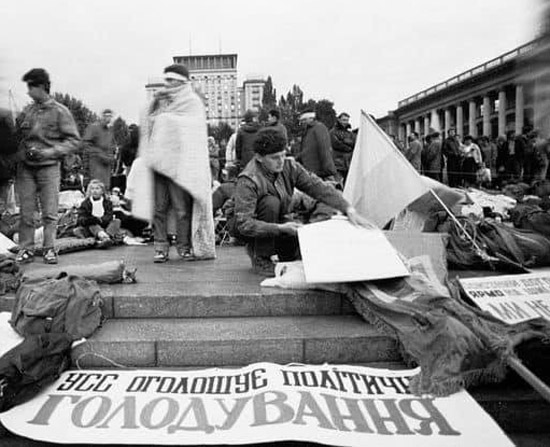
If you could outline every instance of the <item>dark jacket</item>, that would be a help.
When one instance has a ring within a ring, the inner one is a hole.
[[[290,212],[291,199],[295,188],[341,212],[345,213],[349,205],[340,192],[333,187],[323,181],[315,175],[308,172],[298,163],[291,159],[286,159],[282,173],[273,174],[266,171],[259,162],[255,160],[247,165],[238,178],[237,185],[234,197],[235,207],[236,229],[242,236],[253,237],[261,237],[279,235],[280,231],[277,224],[260,221],[256,217],[256,209],[259,199],[265,196],[271,195],[279,198],[281,202],[281,217]]]
[[[414,168],[419,172],[421,171],[422,158],[422,144],[418,139],[410,142],[409,146],[405,151],[404,155]]]
[[[113,206],[111,200],[106,197],[104,197],[103,201],[104,213],[103,217],[100,219],[92,215],[92,207],[91,198],[87,197],[81,204],[78,210],[78,226],[88,227],[92,225],[99,225],[104,228],[113,220]]]
[[[254,143],[257,133],[262,126],[258,123],[252,122],[242,125],[238,132],[236,139],[236,157],[241,167],[245,167],[254,155]]]
[[[338,120],[330,132],[331,142],[335,167],[339,171],[348,171],[356,140],[356,134],[351,131],[351,126],[344,127]]]
[[[288,143],[288,133],[286,127],[280,122],[275,122],[277,123],[269,124],[266,126],[269,127],[279,131],[283,136]]]
[[[0,184],[14,177],[14,156],[17,151],[17,145],[15,133],[15,129],[13,125],[10,117],[7,111],[0,110]]]
[[[328,130],[324,124],[318,121],[314,121],[312,125],[307,127],[301,141],[301,150],[296,159],[309,171],[314,173],[323,179],[337,174],[332,155],[331,139]]]
[[[461,158],[462,154],[460,149],[460,145],[456,137],[446,137],[442,144],[442,154],[449,158]]]

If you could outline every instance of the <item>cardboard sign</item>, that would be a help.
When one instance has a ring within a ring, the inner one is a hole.
[[[533,273],[529,274],[510,275],[491,277],[460,279],[459,281],[466,294],[480,307],[506,323],[513,324],[542,317],[550,320],[550,273]]]
[[[298,231],[298,235],[304,266],[306,281],[314,283],[341,282],[349,282],[409,276],[408,270],[395,249],[389,242],[382,231],[377,229],[370,230],[353,225],[345,218],[334,218],[330,220],[303,226]]]
[[[466,445],[513,445],[495,423],[465,391],[443,398],[410,395],[408,387],[410,379],[418,370],[394,371],[361,367],[325,365],[320,366],[302,365],[283,366],[267,363],[260,363],[237,369],[213,369],[197,371],[165,371],[159,370],[111,371],[101,370],[67,371],[53,384],[32,400],[0,415],[0,419],[6,428],[20,435],[41,441],[67,443],[167,445],[239,444],[292,440],[321,443],[330,445],[363,447],[369,445],[384,446],[417,445],[439,447]]]

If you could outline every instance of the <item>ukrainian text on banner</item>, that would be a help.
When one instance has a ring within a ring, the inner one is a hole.
[[[491,277],[460,279],[459,281],[467,296],[471,299],[482,309],[487,311],[504,322],[513,324],[541,317],[550,320],[550,273],[534,273],[532,274],[525,274]]]
[[[418,445],[438,447],[468,445],[492,445],[507,446],[512,444],[496,424],[465,391],[443,398],[410,395],[408,389],[409,380],[418,370],[393,371],[351,366],[283,366],[267,363],[260,363],[237,369],[213,369],[198,371],[68,371],[33,400],[0,415],[2,423],[12,432],[38,440],[63,443],[196,445],[205,444],[240,444],[288,440],[308,441],[340,446],[375,446]]]

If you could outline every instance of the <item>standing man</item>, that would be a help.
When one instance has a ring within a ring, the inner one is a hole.
[[[44,262],[48,264],[57,264],[57,255],[55,249],[56,226],[58,217],[58,198],[60,186],[60,164],[64,156],[76,151],[80,142],[80,137],[74,120],[68,109],[50,97],[50,79],[48,73],[40,67],[29,71],[21,79],[27,84],[28,94],[34,102],[23,113],[20,123],[21,142],[19,146],[16,185],[19,196],[21,217],[19,233],[20,250],[16,257],[16,262],[23,263],[31,262],[34,257],[34,215],[38,198],[44,228],[43,251]]]
[[[163,263],[169,260],[168,217],[170,211],[174,211],[176,218],[177,253],[182,260],[189,261],[215,258],[215,248],[214,225],[212,210],[211,176],[208,151],[206,114],[202,100],[195,92],[190,81],[188,68],[180,64],[173,64],[164,69],[165,87],[157,92],[148,109],[146,118],[141,128],[142,143],[140,149],[145,164],[152,171],[154,194],[153,220],[155,253],[153,259],[154,263]],[[137,179],[138,185],[134,185],[137,196],[133,200],[139,217],[144,215],[138,189],[144,181]]]
[[[335,167],[343,182],[345,182],[349,168],[355,145],[356,135],[351,130],[350,119],[350,115],[344,112],[343,112],[338,115],[337,120],[334,126],[330,131],[331,143],[333,151],[333,156]]]
[[[314,173],[324,180],[336,180],[337,173],[332,154],[331,140],[329,132],[325,125],[317,120],[315,112],[308,110],[301,114],[299,120],[304,129],[301,142],[300,152],[296,158],[307,170]]]
[[[449,186],[454,187],[460,186],[462,182],[462,161],[463,157],[459,141],[456,135],[456,132],[454,128],[450,128],[447,137],[443,142],[442,147],[442,154],[447,158],[447,177]]]
[[[423,167],[424,175],[438,181],[441,181],[443,163],[441,138],[440,133],[436,131],[427,136],[427,145],[423,152],[422,159],[423,157]]]
[[[422,144],[419,139],[419,134],[413,131],[409,138],[409,147],[406,149],[404,154],[407,159],[415,169],[416,171],[420,173],[421,169]]]
[[[267,127],[271,127],[281,132],[281,133],[287,142],[288,145],[288,133],[286,128],[280,120],[280,113],[278,109],[273,109],[268,112],[267,123]]]
[[[102,113],[101,117],[99,121],[90,125],[86,130],[84,138],[84,159],[88,161],[86,164],[88,177],[86,183],[93,179],[97,179],[104,184],[107,191],[110,191],[110,183],[114,157],[114,141],[113,130],[111,123],[113,116],[113,112],[109,109],[105,109]]]
[[[254,156],[254,151],[253,146],[256,135],[261,126],[258,121],[258,115],[256,111],[252,110],[248,110],[244,116],[244,122],[237,132],[235,147],[236,158],[241,169],[244,169],[248,163]]]

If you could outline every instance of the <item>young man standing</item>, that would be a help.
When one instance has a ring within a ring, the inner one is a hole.
[[[58,198],[60,186],[60,164],[65,155],[75,152],[78,148],[80,138],[74,119],[67,108],[50,97],[50,79],[48,73],[43,68],[35,68],[26,73],[22,79],[28,85],[28,94],[34,102],[23,113],[19,128],[22,138],[18,151],[18,161],[16,180],[16,188],[19,195],[21,218],[19,232],[19,240],[20,250],[16,257],[16,262],[22,263],[31,262],[34,257],[34,215],[38,198],[44,230],[43,253],[44,263],[57,264],[57,255],[55,249],[56,228],[58,215]]]

